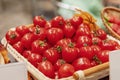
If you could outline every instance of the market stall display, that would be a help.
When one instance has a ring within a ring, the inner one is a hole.
[[[35,16],[33,20],[33,24],[29,25],[19,26],[15,28],[10,29],[6,34],[6,36],[2,39],[2,43],[13,56],[17,61],[23,61],[27,63],[27,67],[29,72],[33,75],[34,78],[43,80],[46,79],[60,79],[64,80],[68,79],[72,80],[79,79],[87,78],[91,78],[95,79],[96,78],[100,78],[106,76],[109,72],[108,67],[109,69],[109,60],[108,55],[109,57],[109,52],[113,50],[120,49],[119,47],[120,45],[119,41],[108,35],[107,35],[105,31],[103,30],[95,23],[97,21],[87,12],[85,12],[81,10],[77,9],[78,13],[77,13],[71,18],[66,20],[61,16],[57,16],[50,21],[46,21],[42,16]]]

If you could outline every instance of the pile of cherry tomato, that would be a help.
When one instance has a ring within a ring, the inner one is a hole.
[[[105,19],[107,24],[111,27],[113,31],[117,33],[119,36],[120,34],[120,20],[119,16],[113,15],[108,15]]]
[[[6,38],[9,44],[11,44],[13,47],[15,49],[23,56],[33,65],[41,72],[45,75],[50,78],[55,78],[56,76],[59,78],[67,77],[72,76],[75,71],[87,69],[94,66],[101,64],[105,62],[108,62],[109,60],[108,56],[110,51],[113,50],[120,49],[120,45],[116,41],[108,39],[107,40],[107,35],[105,31],[101,29],[98,29],[95,31],[94,32],[90,30],[90,27],[88,23],[84,23],[84,19],[83,18],[79,16],[75,16],[69,19],[64,19],[63,17],[59,16],[54,17],[54,18],[49,21],[46,21],[43,17],[39,16],[35,16],[33,20],[33,25],[32,27],[24,26],[26,25],[18,26],[14,29],[16,30],[9,30],[6,34]]]

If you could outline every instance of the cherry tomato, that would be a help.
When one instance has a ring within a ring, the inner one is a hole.
[[[51,20],[51,23],[52,27],[63,28],[65,25],[65,21],[63,17],[61,16],[57,16]]]
[[[53,64],[55,64],[59,58],[59,54],[56,52],[58,51],[52,48],[50,48],[48,49],[43,53],[43,57],[44,57]]]
[[[22,54],[27,60],[28,56],[32,54],[33,53],[29,50],[24,50]]]
[[[33,34],[33,39],[35,40],[40,39],[41,40],[45,40],[46,36],[46,30],[44,28],[36,27],[32,27],[28,29],[30,29],[30,30]]]
[[[54,67],[51,62],[50,62],[46,60],[47,61],[44,61],[40,63],[39,62],[38,69],[38,70],[48,77],[53,78],[55,77],[55,74]]]
[[[67,45],[70,44],[72,42],[70,38],[65,38],[60,40],[56,43],[55,47],[60,54],[62,52],[62,48],[65,46],[69,46]]]
[[[44,27],[46,23],[46,20],[41,16],[35,16],[33,20],[33,23],[36,28],[36,26],[40,27]]]
[[[21,42],[22,44],[26,49],[30,49],[31,47],[31,43],[32,43],[34,39],[33,38],[33,34],[32,33],[28,33],[26,34],[21,38]]]
[[[87,69],[91,67],[91,64],[89,59],[84,57],[83,57],[76,59],[72,64],[77,72],[77,70],[82,70]]]
[[[71,24],[76,28],[74,29],[77,29],[79,25],[83,23],[83,18],[79,16],[75,16],[71,19],[70,20]]]
[[[119,45],[116,41],[112,40],[106,40],[102,42],[102,46],[101,46],[103,50],[115,50],[115,47]]]
[[[17,32],[22,36],[29,32],[29,28],[27,26],[23,25],[19,26],[16,27],[16,32]]]
[[[32,52],[34,52],[41,55],[43,54],[45,50],[47,50],[49,47],[49,45],[45,42],[41,40],[36,40],[32,42],[31,47]]]
[[[107,35],[105,31],[101,29],[98,29],[96,32],[97,37],[98,37],[103,40],[105,40],[107,37]]]
[[[80,36],[86,36],[90,37],[91,36],[90,33],[91,33],[89,28],[84,26],[81,26],[77,29],[75,37],[78,38]]]
[[[65,61],[69,63],[73,61],[77,58],[78,54],[78,52],[77,48],[74,47],[72,43],[70,43],[69,46],[67,46],[63,47],[62,52],[62,57]]]
[[[72,38],[75,32],[75,30],[73,26],[69,23],[68,24],[67,23],[63,29],[64,33],[64,34],[66,38]]]
[[[93,67],[97,65],[98,65],[96,61],[92,60],[91,63],[91,67]]]
[[[36,67],[38,66],[38,65],[42,60],[42,56],[38,54],[34,53],[30,54],[29,54],[28,58],[27,58],[30,63]]]
[[[48,22],[44,25],[46,26],[44,27],[46,30],[51,28],[52,26],[50,22]]]
[[[79,36],[77,42],[76,46],[79,48],[85,46],[91,46],[92,45],[92,41],[91,38],[90,38],[86,36]]]
[[[66,63],[63,59],[58,59],[56,63],[54,65],[55,71],[58,71],[61,66]]]
[[[89,46],[85,46],[87,47],[81,47],[80,50],[79,56],[82,57],[87,57],[88,59],[92,59],[95,54],[93,51],[93,49]]]
[[[75,71],[74,67],[70,64],[66,63],[67,64],[63,64],[59,69],[58,72],[59,78],[67,77],[72,76]]]
[[[91,47],[93,51],[93,52],[95,55],[101,51],[101,48],[100,47],[96,45],[92,45]]]
[[[95,45],[101,46],[102,42],[102,40],[101,39],[97,37],[93,37],[92,40],[92,44]]]
[[[46,35],[47,33],[47,38],[50,44],[51,43],[53,45],[57,43],[59,40],[63,38],[63,33],[62,29],[58,28],[50,28],[52,29],[48,29]]]
[[[24,50],[24,48],[21,42],[19,41],[13,45],[13,48],[17,50],[21,55]]]
[[[104,51],[99,51],[101,52],[97,53],[98,60],[99,58],[102,62],[102,63],[110,61],[109,60],[109,52],[111,51],[107,50],[102,50]]]
[[[8,43],[12,45],[19,41],[21,38],[21,37],[17,32],[13,30],[9,30],[6,34],[6,38]]]

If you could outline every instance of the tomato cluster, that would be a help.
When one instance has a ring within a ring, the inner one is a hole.
[[[117,16],[113,14],[112,15],[108,15],[108,17],[105,17],[105,19],[108,25],[111,26],[112,30],[114,30],[119,36],[120,34],[120,21],[119,16]]]
[[[6,34],[6,38],[9,44],[11,44],[13,47],[15,49],[23,56],[33,65],[46,76],[51,78],[55,78],[56,76],[59,78],[67,77],[73,75],[74,72],[78,70],[83,70],[97,65],[108,61],[109,60],[108,57],[109,53],[111,50],[120,49],[120,45],[115,41],[107,39],[107,35],[104,30],[100,29],[98,29],[95,31],[94,32],[90,30],[90,27],[88,23],[85,23],[83,18],[79,16],[75,16],[70,19],[65,20],[63,17],[59,16],[57,16],[50,21],[46,21],[43,17],[39,16],[35,16],[33,20],[33,22],[34,26],[30,27],[24,26],[19,26],[14,29],[16,30],[9,30]]]

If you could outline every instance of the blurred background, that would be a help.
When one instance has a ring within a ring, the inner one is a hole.
[[[82,10],[88,11],[90,13],[97,19],[99,25],[103,28],[105,28],[104,27],[101,20],[100,16],[100,12],[103,7],[108,6],[114,6],[120,8],[120,0],[89,0],[0,0],[0,39],[2,39],[7,31],[11,28],[14,27],[21,25],[25,25],[33,23],[32,22],[33,17],[37,15],[42,15],[48,20],[49,20],[54,17],[54,16],[59,15],[63,16],[64,18],[68,18],[72,17],[74,13],[75,13],[74,8],[80,8]]]

